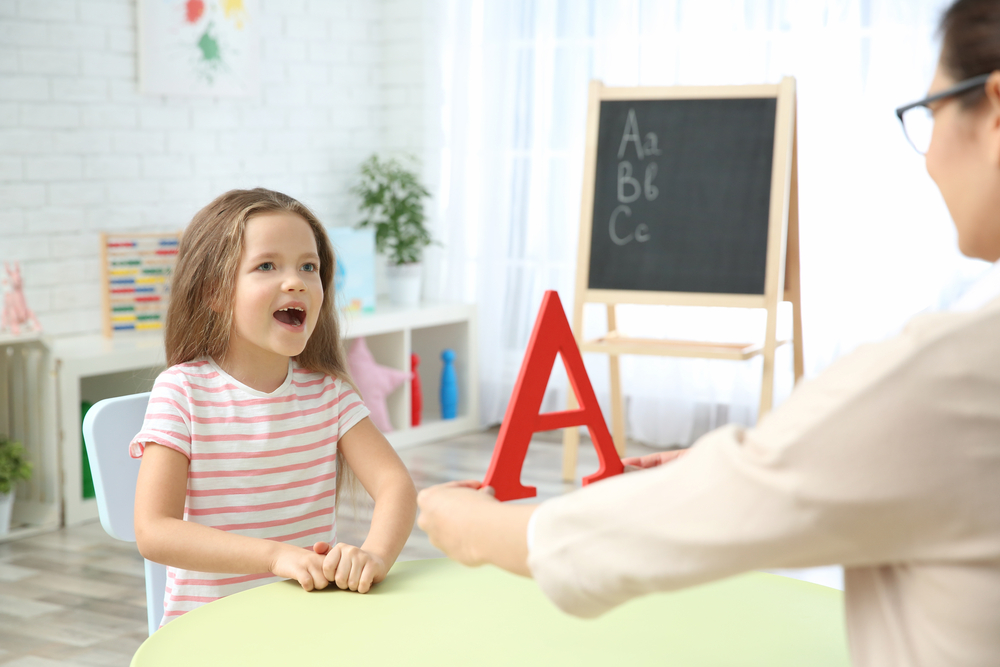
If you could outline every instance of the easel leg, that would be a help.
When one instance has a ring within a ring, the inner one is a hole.
[[[796,383],[804,376],[804,359],[802,326],[800,270],[797,173],[797,129],[793,140],[792,171],[790,185],[790,191],[786,261],[786,299],[792,303],[794,359],[794,377]]]
[[[766,349],[763,353],[763,367],[760,403],[758,415],[758,422],[769,412],[772,406],[773,399],[774,377],[774,349],[772,345],[770,350]]]
[[[609,354],[611,416],[612,420],[612,435],[617,453],[620,457],[625,455],[626,441],[623,402],[623,397],[621,392],[619,355]],[[615,304],[607,304],[607,327],[609,334],[617,332]]]
[[[563,454],[562,477],[564,482],[574,482],[576,477],[576,471],[579,443],[579,426],[573,426],[563,429]],[[573,410],[578,408],[576,398],[573,392],[572,388],[568,388],[568,393],[567,410]]]
[[[763,365],[761,395],[758,416],[758,423],[770,410],[773,403],[774,381],[774,363],[777,344],[776,339],[778,302],[777,294],[768,299],[766,328],[763,352],[762,350]]]
[[[612,434],[616,451],[621,458],[625,455],[626,445],[625,422],[624,418],[623,399],[620,383],[619,355],[609,355],[612,428]]]
[[[804,374],[804,360],[802,330],[801,308],[799,296],[797,294],[792,303],[793,313],[793,332],[794,380],[796,384],[801,380]]]

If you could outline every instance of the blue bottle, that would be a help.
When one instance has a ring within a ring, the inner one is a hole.
[[[442,419],[454,419],[457,415],[458,393],[457,378],[454,365],[455,353],[452,349],[445,349],[442,353],[443,366],[440,387],[440,395],[441,413]]]

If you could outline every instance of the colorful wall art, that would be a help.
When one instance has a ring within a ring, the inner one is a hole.
[[[169,95],[241,97],[256,94],[259,89],[258,41],[256,4],[251,0],[139,0],[139,90],[144,93]]]
[[[334,248],[336,259],[335,287],[338,305],[349,311],[373,312],[376,307],[375,264],[375,232],[374,228],[357,229],[346,227],[325,227]]]

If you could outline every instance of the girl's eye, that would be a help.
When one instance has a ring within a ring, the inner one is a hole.
[[[273,262],[264,262],[257,267],[258,270],[267,271],[273,270],[274,266]]]
[[[312,263],[305,263],[302,267],[303,270],[311,272],[316,272],[317,268],[316,264]]]

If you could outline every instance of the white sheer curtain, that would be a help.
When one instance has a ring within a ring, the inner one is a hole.
[[[982,267],[958,255],[949,216],[919,157],[906,143],[892,109],[925,93],[938,54],[933,32],[944,0],[440,0],[443,148],[432,162],[441,166],[435,216],[441,246],[429,253],[429,296],[479,303],[481,411],[485,423],[501,421],[544,289],[557,289],[567,310],[573,302],[587,87],[593,77],[609,85],[643,85],[775,83],[784,75],[796,76],[798,87],[800,218],[806,371],[810,376],[861,342],[891,334],[912,314],[935,303],[944,287],[972,278]],[[656,445],[687,444],[702,433],[728,421],[750,424],[755,418],[761,378],[761,363],[624,356],[622,381],[630,436]],[[630,335],[752,341],[763,337],[763,311],[620,306],[619,329]],[[607,357],[585,355],[597,395],[608,401]],[[566,383],[558,363],[545,406],[553,410],[564,404]],[[790,353],[779,355],[777,400],[788,394],[792,383]],[[604,333],[603,306],[586,311],[588,334]]]

